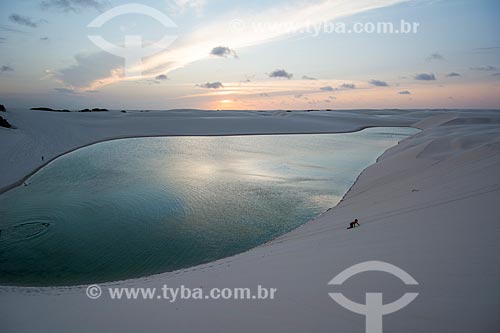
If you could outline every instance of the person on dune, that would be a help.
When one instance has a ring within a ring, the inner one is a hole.
[[[351,229],[357,226],[361,226],[360,225],[358,221],[358,219],[353,220],[355,221],[350,222],[348,229]]]

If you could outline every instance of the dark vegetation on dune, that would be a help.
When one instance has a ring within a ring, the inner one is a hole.
[[[79,112],[104,112],[109,110],[106,109],[96,108],[90,109],[87,108],[87,109],[80,110]]]
[[[8,128],[12,128],[12,126],[7,120],[0,116],[0,127]]]
[[[33,110],[43,111],[60,112],[71,112],[70,110],[66,109],[54,109],[46,107],[34,107],[30,109]],[[99,112],[108,111],[108,109],[100,108],[96,108],[90,109],[86,108],[78,111],[76,112]]]
[[[66,109],[62,110],[55,109],[44,107],[34,107],[30,109],[33,110],[43,111],[60,112],[69,112],[71,111]]]

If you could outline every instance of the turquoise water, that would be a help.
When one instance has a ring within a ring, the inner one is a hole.
[[[95,144],[60,157],[43,168],[27,181],[29,185],[16,188],[0,196],[0,285],[69,285],[120,280],[180,269],[242,252],[294,229],[337,203],[363,169],[374,162],[384,150],[417,131],[409,128],[376,128],[348,134],[208,137],[173,137],[125,139]]]

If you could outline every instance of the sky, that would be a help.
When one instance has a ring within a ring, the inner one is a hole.
[[[173,0],[123,1],[119,0],[20,0],[0,2],[0,104],[21,108],[40,106],[75,109],[90,107],[104,107],[112,109],[212,109],[223,110],[326,109],[437,108],[500,109],[500,1],[494,0],[304,0],[299,1]]]

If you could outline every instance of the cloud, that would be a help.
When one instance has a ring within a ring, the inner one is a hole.
[[[404,95],[411,95],[411,92],[407,90],[403,91],[400,91],[399,94]]]
[[[356,85],[355,84],[351,84],[345,83],[341,85],[340,88],[345,89],[356,89]]]
[[[304,80],[317,80],[316,78],[305,75],[303,75],[302,78]]]
[[[204,84],[198,84],[197,86],[202,88],[213,89],[217,89],[222,88],[224,87],[222,83],[217,81],[218,82],[208,82]]]
[[[54,8],[55,9],[64,12],[78,12],[82,9],[90,8],[100,11],[104,10],[108,5],[108,1],[92,0],[45,0],[41,2],[41,8],[45,10]]]
[[[333,87],[329,86],[323,86],[325,87],[321,87],[320,90],[325,91],[331,92],[335,90]]]
[[[245,79],[244,80],[240,80],[239,83],[242,84],[248,84],[252,82],[252,80],[256,79],[255,78],[255,75],[245,75]]]
[[[54,88],[54,90],[60,93],[65,94],[77,94],[77,92],[75,90],[66,88]]]
[[[484,52],[486,53],[495,52],[500,50],[500,46],[494,46],[490,47],[484,47],[471,49],[474,51],[478,53]]]
[[[175,13],[182,13],[187,10],[191,9],[195,11],[200,16],[205,6],[207,1],[205,0],[175,0],[174,3],[172,10]]]
[[[106,80],[107,77],[114,77],[120,74],[113,69],[123,65],[123,59],[109,54],[106,52],[99,52],[91,54],[82,53],[75,56],[75,64],[67,68],[60,70],[56,77],[64,82],[64,83],[73,87],[86,87],[96,80],[99,82],[100,79]],[[95,90],[89,88],[88,90]]]
[[[452,72],[448,74],[447,73],[447,77],[461,77],[461,74],[460,73]]]
[[[472,67],[469,69],[476,71],[497,71],[498,69],[498,68],[494,66],[489,65],[487,66],[476,67]]]
[[[494,77],[499,76],[500,76],[500,72],[496,72],[498,73],[493,73],[492,76],[496,76]]]
[[[431,54],[431,55],[427,57],[427,61],[441,61],[445,59],[441,54],[437,53],[435,53]]]
[[[0,44],[5,42],[7,39],[8,38],[2,37],[0,37]]]
[[[375,86],[382,87],[387,87],[390,85],[387,82],[378,80],[372,80],[368,82],[370,83],[370,84]]]
[[[11,72],[15,70],[11,67],[6,65],[4,65],[0,67],[0,72]]]
[[[165,74],[161,74],[157,76],[154,78],[157,80],[168,80],[168,78]]]
[[[414,79],[416,80],[427,81],[432,81],[436,80],[435,74],[431,73],[430,74],[424,73],[419,74],[415,75]]]
[[[293,75],[292,73],[288,73],[286,70],[282,69],[277,69],[269,74],[269,77],[274,78],[285,78],[290,79],[294,76]]]
[[[219,47],[215,47],[211,50],[210,54],[214,56],[224,57],[233,56],[234,58],[238,58],[236,52],[228,47],[222,46],[217,46]]]
[[[1,24],[0,25],[0,31],[2,31],[11,33],[18,33],[25,34],[28,32],[21,30],[15,29],[7,25]]]
[[[32,18],[18,14],[12,14],[8,17],[10,21],[20,25],[29,27],[34,28],[38,27],[40,23],[44,23],[47,21],[41,20],[36,20]]]

